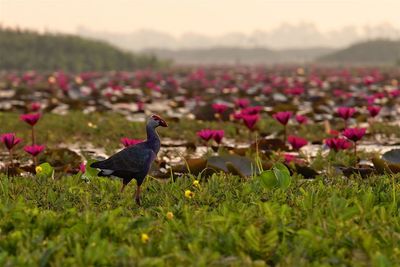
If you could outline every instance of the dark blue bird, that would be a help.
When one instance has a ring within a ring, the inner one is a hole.
[[[147,134],[147,140],[132,146],[126,148],[122,150],[103,161],[94,162],[89,166],[100,169],[99,176],[115,176],[123,179],[123,184],[121,189],[121,193],[127,184],[133,179],[136,179],[137,183],[137,189],[135,195],[136,202],[140,205],[140,187],[149,171],[152,163],[156,157],[161,145],[159,137],[155,129],[159,126],[167,127],[167,123],[160,117],[156,115],[152,115],[147,122],[146,128]]]

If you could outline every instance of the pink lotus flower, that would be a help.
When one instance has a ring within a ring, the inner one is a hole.
[[[28,153],[34,157],[35,157],[42,152],[45,148],[45,146],[43,145],[37,145],[36,144],[29,146],[25,146],[24,149],[24,151]]]
[[[354,142],[356,142],[362,139],[366,132],[366,128],[347,128],[342,132],[343,136],[344,136],[350,140],[351,140]]]
[[[277,120],[277,121],[283,125],[287,125],[287,124],[289,120],[292,115],[292,112],[288,111],[283,111],[285,112],[278,112],[273,115],[273,118]]]
[[[356,111],[354,108],[350,107],[339,107],[337,110],[338,115],[345,120],[347,120],[351,117],[353,116]]]
[[[2,134],[0,138],[1,142],[4,143],[8,150],[10,150],[16,145],[22,141],[22,139],[15,136],[15,133],[4,133],[6,134]]]
[[[302,147],[306,145],[307,145],[308,141],[305,139],[297,136],[291,135],[288,136],[288,141],[291,145],[294,150],[298,150]]]
[[[253,130],[255,126],[255,124],[259,121],[260,117],[258,114],[250,115],[244,114],[240,117],[242,117],[244,123],[249,130]]]
[[[215,113],[220,114],[222,114],[226,109],[227,111],[228,106],[224,104],[217,103],[213,103],[215,104],[212,104],[212,107]]]
[[[219,144],[221,143],[224,136],[224,130],[213,130],[213,134],[212,138]]]
[[[201,130],[196,133],[198,137],[199,136],[202,139],[207,142],[213,138],[213,130],[207,129],[203,129]]]
[[[260,106],[250,106],[252,107],[248,107],[241,110],[241,113],[245,115],[255,115],[260,113],[260,112],[263,108]]]
[[[236,112],[234,113],[233,114],[233,118],[236,120],[241,120],[243,116],[242,112]]]
[[[379,106],[368,106],[367,108],[371,117],[375,117],[380,113],[381,107]]]
[[[235,106],[239,108],[245,108],[249,106],[250,102],[248,99],[236,99],[235,102]]]
[[[144,141],[140,139],[131,139],[126,137],[122,137],[124,138],[120,138],[122,139],[120,140],[122,144],[126,147],[132,146],[142,142]]]
[[[296,96],[300,95],[304,93],[304,89],[300,87],[295,87],[297,88],[288,88],[284,90],[284,93],[290,95]]]
[[[81,162],[83,163],[80,163],[79,168],[79,170],[83,175],[86,171],[86,167],[85,163]]]
[[[41,104],[38,102],[32,102],[30,105],[29,109],[34,112],[36,112],[40,110],[41,108]]]
[[[295,120],[296,118],[296,121],[300,124],[306,124],[308,120],[309,119],[305,116],[301,115],[296,115]]]
[[[397,97],[400,96],[400,89],[395,89],[397,90],[393,90],[388,93],[393,97]]]
[[[22,114],[20,117],[20,119],[24,121],[30,125],[33,126],[37,123],[41,116],[41,114],[39,113],[33,113],[31,114]]]
[[[330,138],[325,140],[325,144],[331,149],[335,150],[336,152],[340,150],[345,150],[351,147],[351,143],[345,139],[343,138]]]

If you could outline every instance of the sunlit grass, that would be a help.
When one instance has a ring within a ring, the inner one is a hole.
[[[256,178],[245,180],[235,176],[216,174],[207,180],[200,177],[200,187],[193,185],[193,180],[199,178],[190,176],[172,181],[158,181],[149,177],[144,186],[142,207],[138,207],[133,199],[135,185],[131,184],[123,194],[119,193],[120,181],[103,178],[94,178],[88,184],[77,176],[64,177],[60,180],[42,179],[35,177],[0,177],[0,262],[2,266],[30,266],[40,264],[54,266],[97,266],[101,265],[182,266],[211,266],[275,265],[286,266],[390,266],[400,261],[400,221],[398,215],[399,187],[396,176],[395,189],[389,176],[376,176],[363,180],[356,176],[352,180],[339,177],[320,177],[314,181],[299,180],[296,176],[288,191],[263,189]],[[185,197],[185,189],[194,192],[194,198]],[[393,189],[397,200],[393,206]],[[173,215],[172,219],[167,216],[170,211]],[[145,233],[149,239],[142,239]]]

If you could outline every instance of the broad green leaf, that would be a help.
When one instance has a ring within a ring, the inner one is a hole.
[[[278,185],[278,181],[273,171],[272,170],[268,170],[262,172],[259,177],[262,184],[266,187],[271,189],[277,187]]]
[[[54,169],[49,163],[45,162],[36,167],[36,172],[38,176],[47,177],[54,177]]]
[[[281,163],[277,163],[273,168],[273,170],[274,174],[277,179],[279,187],[282,189],[287,189],[290,185],[291,180],[290,173],[286,166]]]

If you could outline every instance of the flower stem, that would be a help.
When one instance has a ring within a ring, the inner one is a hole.
[[[34,167],[38,166],[37,165],[37,157],[35,156],[33,156],[33,159]]]
[[[31,131],[32,145],[36,144],[35,143],[35,137],[34,126],[32,126]]]
[[[356,161],[355,162],[355,167],[357,164],[357,142],[354,142],[354,156]]]
[[[284,129],[283,142],[286,143],[287,129],[287,125],[284,125]]]
[[[10,175],[10,173],[13,167],[13,153],[11,148],[9,151],[9,154],[10,162],[7,168],[7,177],[11,176]]]

